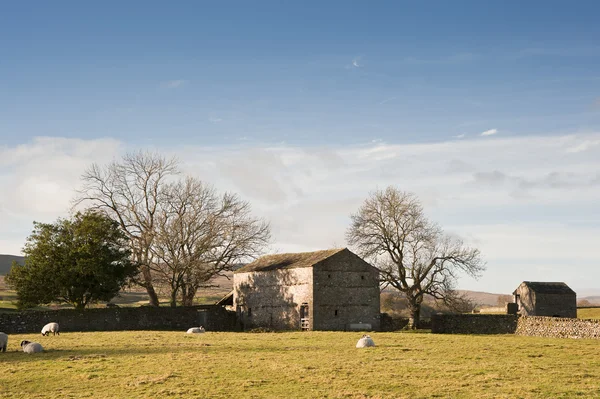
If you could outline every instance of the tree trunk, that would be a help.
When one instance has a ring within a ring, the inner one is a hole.
[[[183,284],[182,282],[181,289],[181,296],[182,306],[188,306],[186,302],[187,294],[187,287],[184,282]]]
[[[150,283],[149,285],[145,286],[147,293],[149,297],[149,305],[152,306],[157,307],[160,305],[158,296],[152,284]]]
[[[149,266],[141,266],[143,281],[143,286],[146,290],[149,298],[149,302],[150,306],[159,307],[159,299],[157,294],[153,286]]]
[[[177,290],[171,290],[170,301],[170,306],[173,308],[177,306]]]
[[[188,286],[186,291],[184,291],[182,297],[182,301],[184,306],[193,306],[193,302],[197,289],[193,287]]]
[[[421,304],[414,300],[409,299],[409,306],[410,316],[409,321],[408,328],[414,330],[418,329],[420,325],[420,316]]]

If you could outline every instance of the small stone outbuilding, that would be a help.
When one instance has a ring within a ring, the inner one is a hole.
[[[576,293],[563,282],[537,282],[523,281],[513,293],[515,302],[518,308],[518,314],[524,316],[543,316],[569,318],[577,318],[577,306]]]
[[[380,330],[380,295],[378,270],[346,248],[312,252],[279,254],[264,256],[234,272],[233,303],[239,320],[245,329],[262,327],[280,330]]]

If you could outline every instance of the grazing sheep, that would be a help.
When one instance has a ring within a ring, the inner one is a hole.
[[[24,340],[20,344],[24,352],[29,354],[34,353],[39,353],[43,351],[43,348],[41,344]]]
[[[356,345],[356,348],[375,347],[375,344],[372,338],[368,335],[363,335],[358,341]]]
[[[59,330],[59,324],[55,322],[52,322],[47,324],[43,327],[41,333],[44,336],[50,335],[48,334],[53,333],[53,335],[57,335],[56,334],[60,335]]]
[[[189,334],[200,333],[204,333],[205,331],[205,329],[201,326],[199,327],[194,327],[187,330],[188,335]]]
[[[8,335],[2,332],[0,332],[0,349],[2,352],[6,352],[8,340]]]

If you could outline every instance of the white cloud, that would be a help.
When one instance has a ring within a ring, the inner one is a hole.
[[[169,80],[171,81],[166,81],[162,83],[161,82],[161,87],[168,89],[173,89],[181,87],[187,83],[189,82],[186,80]]]
[[[585,151],[593,147],[600,145],[600,140],[583,140],[583,141],[577,144],[566,149],[566,152],[571,153],[577,153]]]
[[[360,62],[362,58],[362,56],[357,56],[359,57],[355,57],[352,61],[352,65],[353,67],[358,68],[362,67],[363,65],[360,64]]]
[[[12,147],[0,147],[0,183],[4,189],[0,192],[0,245],[8,245],[7,249],[0,247],[0,253],[18,253],[31,229],[33,221],[50,222],[60,216],[65,216],[68,212],[74,189],[79,184],[79,178],[84,169],[92,162],[107,163],[122,150],[121,143],[113,139],[84,140],[47,137],[38,137],[28,143]],[[20,242],[18,246],[13,245]]]
[[[453,136],[453,137],[458,139],[462,139],[466,137],[466,135],[467,134],[463,133],[458,135]]]
[[[468,139],[418,144],[388,144],[378,141],[357,146],[312,148],[287,146],[257,147],[202,147],[188,143],[160,149],[168,155],[178,155],[185,172],[209,181],[219,189],[237,192],[251,203],[256,213],[269,219],[273,227],[273,250],[288,251],[312,250],[345,243],[344,233],[349,223],[349,217],[372,190],[392,185],[417,194],[422,201],[429,216],[449,231],[456,232],[481,248],[488,263],[488,271],[479,284],[469,280],[461,281],[461,287],[500,292],[512,289],[525,274],[531,279],[546,278],[533,265],[543,265],[552,271],[547,274],[557,279],[564,273],[585,269],[591,261],[600,257],[590,240],[599,235],[600,217],[600,146],[587,146],[585,151],[567,153],[564,149],[578,146],[585,142],[600,142],[600,133],[573,136],[504,137],[493,140]],[[0,193],[0,253],[16,253],[29,233],[33,219],[49,221],[65,214],[82,170],[93,161],[104,163],[123,152],[125,145],[114,140],[79,140],[43,138],[15,147],[0,147],[0,183],[7,188]],[[593,271],[589,278],[600,278],[600,274]]]
[[[209,122],[214,123],[219,123],[223,121],[223,119],[215,117],[209,117]]]
[[[487,136],[494,135],[499,131],[496,129],[490,129],[485,131],[480,134],[482,136]]]

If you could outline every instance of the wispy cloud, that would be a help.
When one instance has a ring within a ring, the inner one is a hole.
[[[379,102],[379,103],[377,104],[382,105],[389,102],[394,100],[398,98],[396,97],[392,97],[385,99]]]
[[[600,52],[600,46],[573,46],[569,47],[557,47],[553,48],[547,47],[535,47],[527,48],[517,51],[515,55],[518,57],[539,56],[569,57],[596,57]]]
[[[597,177],[592,176],[588,173],[583,174],[570,172],[568,173],[553,171],[539,176],[525,177],[507,174],[498,170],[490,172],[477,172],[473,174],[473,184],[481,186],[495,187],[504,186],[512,190],[518,196],[522,196],[524,191],[546,189],[553,189],[551,190],[570,188],[588,188],[598,184]]]
[[[466,137],[466,134],[465,133],[461,133],[463,134],[459,134],[452,137],[459,139],[462,139]]]
[[[188,81],[186,80],[170,80],[161,83],[161,87],[167,89],[173,89],[181,87],[188,83]]]
[[[412,56],[403,57],[402,62],[405,64],[410,64],[419,65],[423,64],[440,65],[460,64],[474,60],[477,56],[475,54],[466,52],[468,53],[459,53],[433,58],[424,58]]]
[[[598,260],[598,249],[591,243],[600,233],[597,204],[600,199],[600,144],[600,133],[560,136],[499,137],[493,140],[479,140],[479,134],[468,134],[461,140],[449,139],[443,142],[410,144],[389,144],[376,139],[360,145],[339,145],[322,148],[284,145],[261,146],[252,141],[231,140],[231,146],[205,147],[186,142],[160,147],[162,153],[179,157],[186,174],[207,178],[220,190],[238,193],[252,204],[252,212],[271,221],[275,246],[283,251],[307,251],[327,247],[333,240],[343,245],[350,214],[356,211],[370,191],[393,184],[418,195],[432,219],[478,246],[486,256],[488,271],[477,284],[461,280],[461,288],[485,290],[510,290],[515,281],[539,278],[563,279],[565,259],[594,278],[600,277],[600,272],[584,267]],[[94,161],[104,164],[125,151],[139,149],[114,140],[82,140],[47,138],[12,146],[0,146],[0,180],[15,190],[0,192],[0,223],[5,234],[0,231],[0,253],[17,253],[31,230],[31,220],[50,222],[66,213],[74,190],[80,185],[79,176],[84,168]],[[548,276],[537,274],[530,265],[535,261],[542,262],[553,270]],[[565,154],[565,148],[586,147],[572,156]],[[585,279],[571,276],[574,287]],[[506,239],[515,247],[506,252]],[[559,245],[564,239],[569,245]]]
[[[480,136],[489,136],[494,135],[498,133],[498,130],[496,129],[489,129],[491,130],[487,130],[481,133]]]
[[[583,141],[573,146],[567,148],[566,151],[568,153],[577,153],[589,150],[591,148],[600,145],[600,140],[583,140]]]
[[[363,56],[358,56],[353,59],[351,65],[355,68],[359,68],[363,66],[361,63],[362,57]]]
[[[209,122],[214,123],[219,123],[223,121],[223,119],[222,118],[214,117],[209,117]]]

